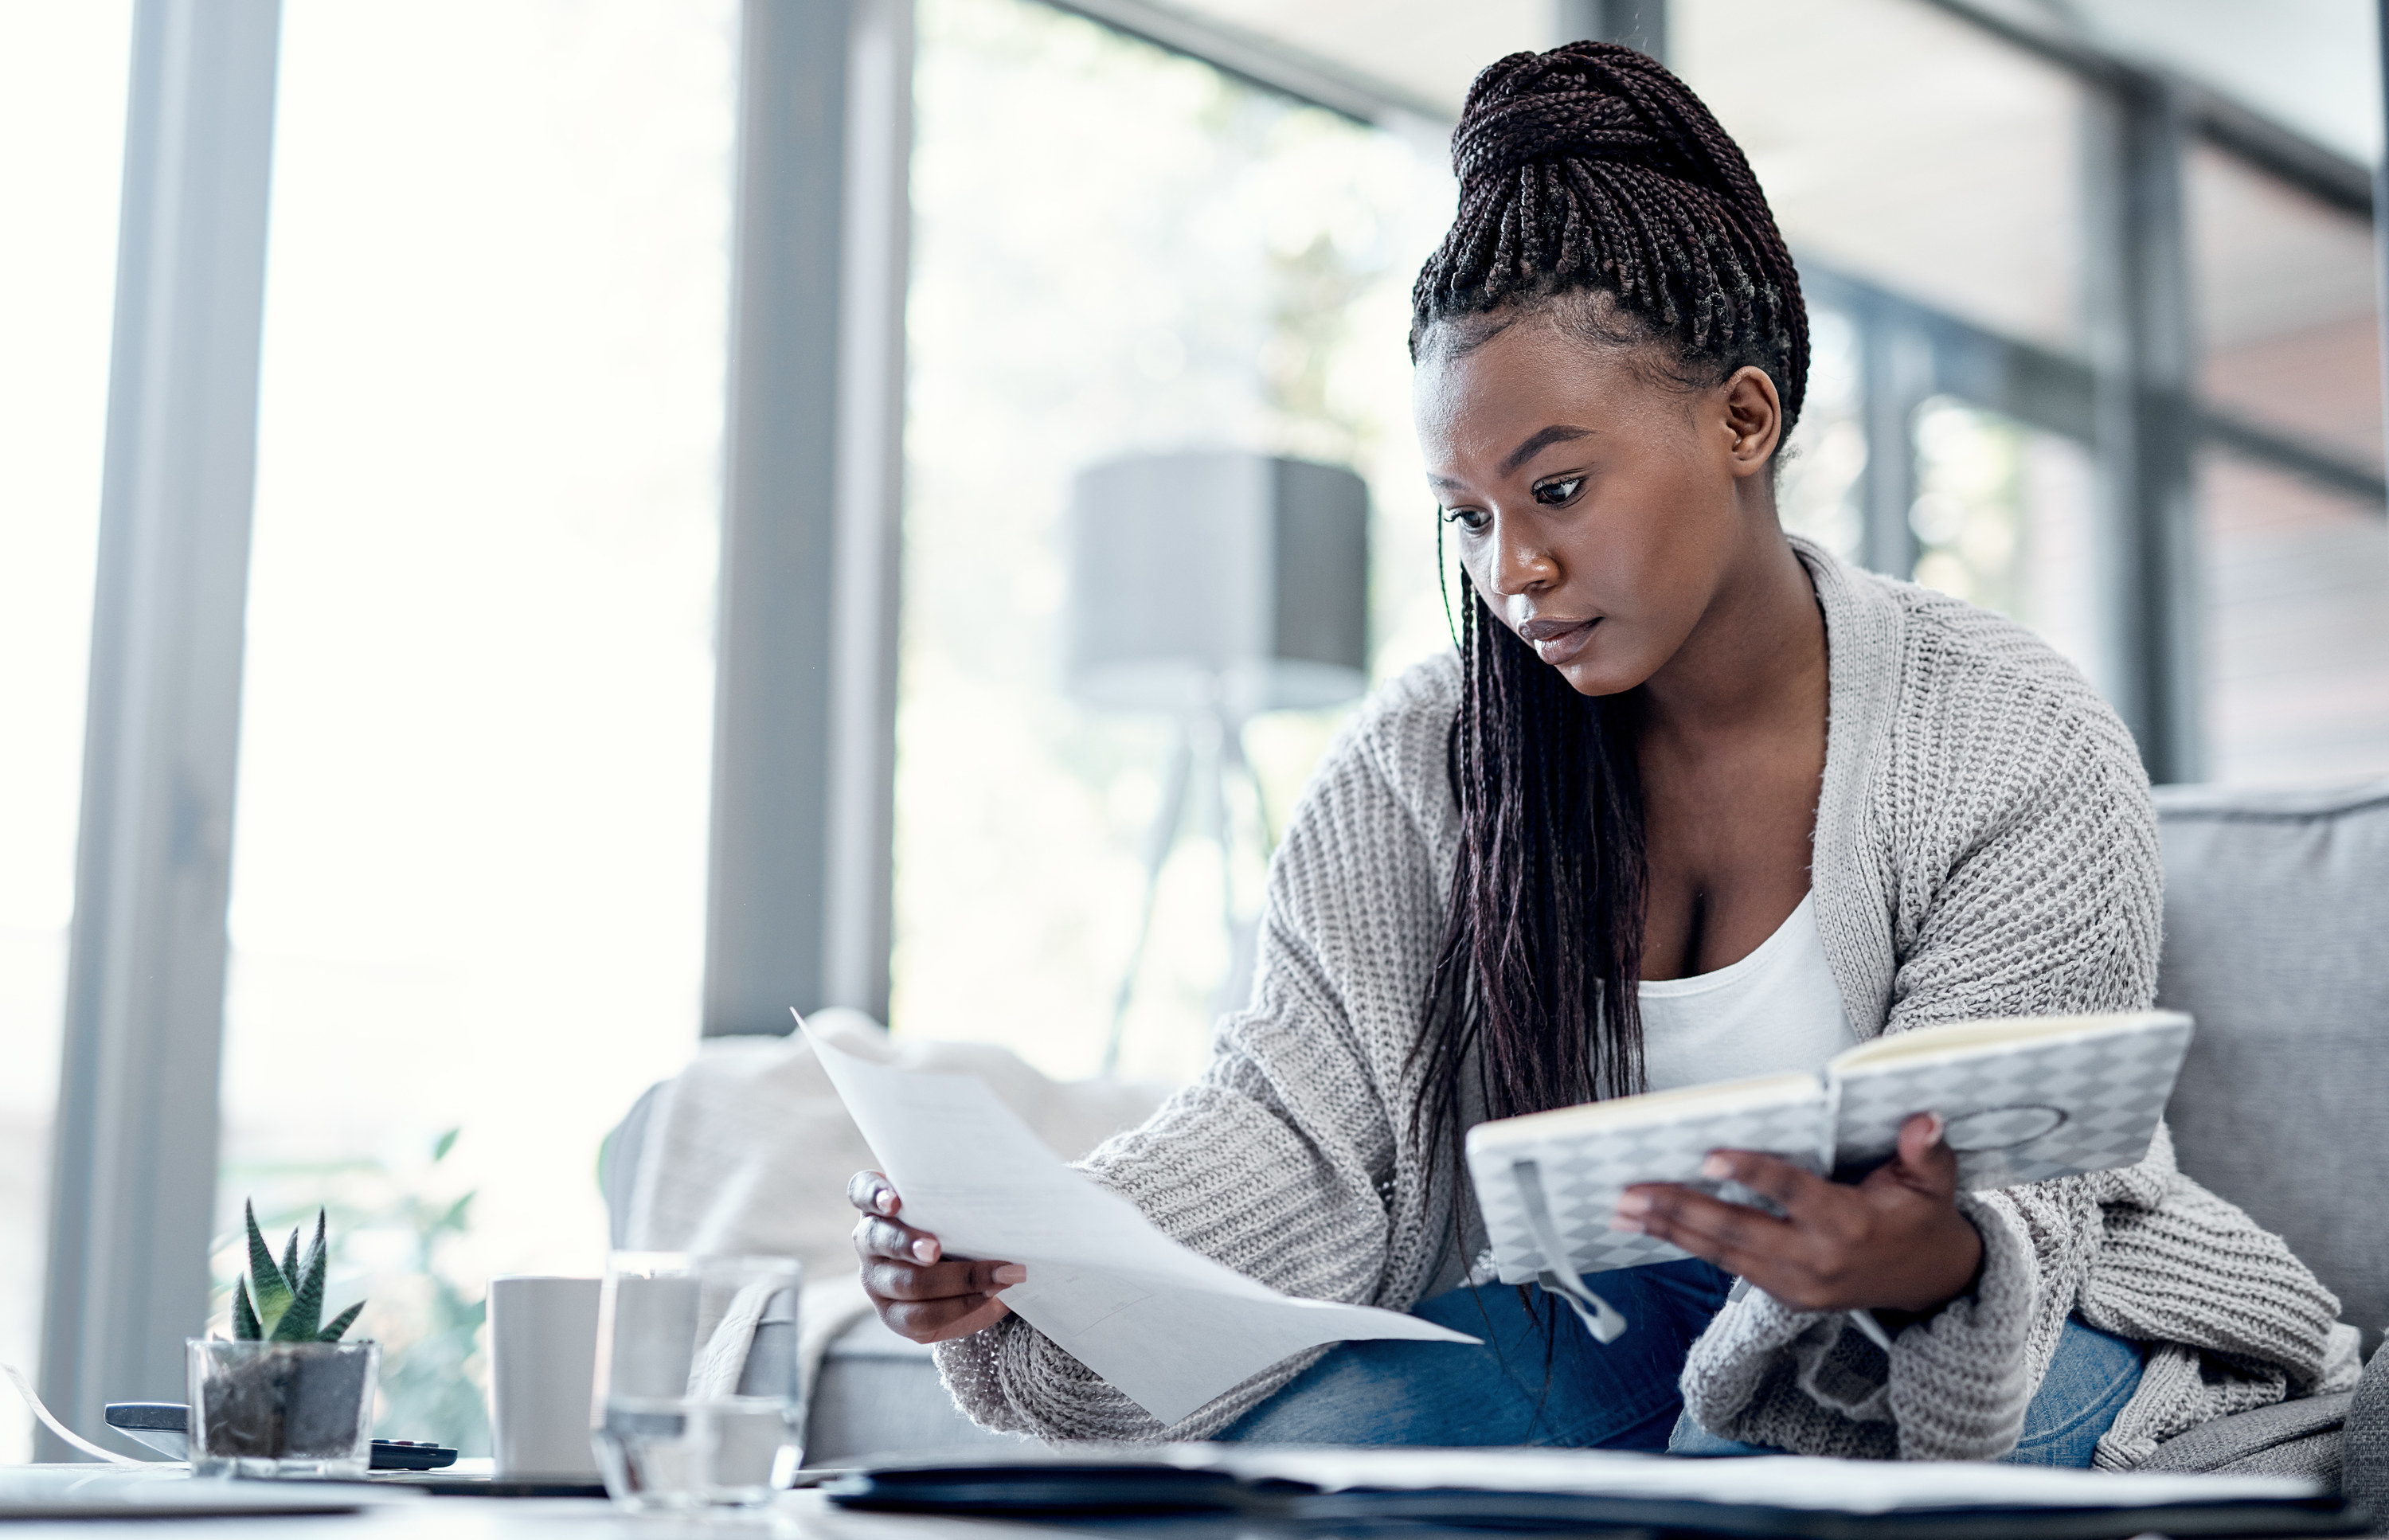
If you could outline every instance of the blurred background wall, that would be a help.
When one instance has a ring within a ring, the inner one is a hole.
[[[1089,711],[1065,689],[1066,504],[1080,468],[1120,454],[1222,446],[1353,466],[1371,488],[1371,670],[1381,680],[1449,643],[1432,515],[1408,428],[1407,287],[1451,210],[1444,139],[1473,72],[1510,50],[1603,34],[1661,51],[1744,146],[1805,269],[1817,345],[1809,406],[1782,481],[1785,523],[1858,559],[2017,616],[2073,656],[2127,716],[2158,780],[2322,781],[2389,773],[2389,587],[2372,179],[2383,139],[2374,9],[2363,0],[441,0],[415,5],[0,0],[0,1350],[87,1422],[98,1400],[147,1394],[205,1309],[244,1197],[277,1224],[328,1203],[347,1241],[334,1290],[371,1294],[391,1352],[390,1431],[478,1446],[479,1279],[500,1270],[593,1271],[603,1256],[598,1144],[631,1100],[711,1032],[783,1029],[769,1003],[864,1005],[907,1034],[1004,1041],[1055,1075],[1092,1074],[1116,1033],[1123,1069],[1165,1077],[1192,1071],[1269,849],[1340,712],[1259,716],[1210,825],[1162,852],[1149,946],[1132,951],[1174,729],[1167,717]],[[262,293],[262,323],[210,354],[255,405],[212,513],[247,542],[246,562],[143,569],[139,444],[136,263],[191,281],[200,321]],[[223,786],[144,737],[135,621],[138,568],[228,660],[227,688],[191,695]],[[246,281],[160,241],[152,177],[232,174],[270,178]],[[158,129],[159,83],[177,70],[271,117],[270,137]],[[192,870],[216,896],[113,934],[158,873]],[[148,959],[213,949],[223,982],[133,989]],[[32,1448],[26,1419],[0,1406],[0,1460]],[[189,1273],[161,1293],[132,1279],[153,1254]]]

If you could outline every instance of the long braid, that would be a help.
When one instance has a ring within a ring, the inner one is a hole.
[[[1457,219],[1413,288],[1413,356],[1436,326],[1549,304],[1565,323],[1604,345],[1651,348],[1685,384],[1713,386],[1750,364],[1773,378],[1788,430],[1799,414],[1808,359],[1807,319],[1795,269],[1745,158],[1688,88],[1651,58],[1620,45],[1581,42],[1542,54],[1514,54],[1480,73],[1451,144],[1462,190]],[[1647,890],[1643,812],[1636,751],[1640,696],[1582,697],[1479,601],[1463,575],[1462,698],[1449,742],[1448,769],[1463,830],[1441,944],[1425,999],[1412,1126],[1458,1160],[1459,1088],[1468,1067],[1480,1076],[1488,1116],[1503,1116],[1630,1092],[1644,1083],[1639,985]]]

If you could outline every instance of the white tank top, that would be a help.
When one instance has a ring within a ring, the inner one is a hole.
[[[1785,1071],[1817,1071],[1834,1055],[1858,1042],[1829,966],[1817,923],[1812,891],[1767,941],[1744,959],[1715,972],[1678,980],[1642,982],[1639,987],[1647,1086],[1652,1092]]]

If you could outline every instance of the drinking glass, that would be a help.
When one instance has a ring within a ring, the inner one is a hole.
[[[801,1461],[803,1408],[798,1394],[798,1303],[802,1266],[793,1258],[620,1252],[611,1256],[601,1293],[593,1414],[593,1439],[608,1491],[619,1505],[635,1511],[761,1505],[792,1482]]]

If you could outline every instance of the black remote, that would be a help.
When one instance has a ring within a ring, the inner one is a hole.
[[[376,1470],[402,1470],[422,1471],[442,1469],[454,1463],[459,1457],[456,1449],[440,1446],[435,1442],[376,1439],[372,1441],[369,1469]]]

